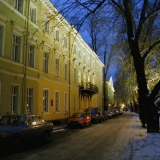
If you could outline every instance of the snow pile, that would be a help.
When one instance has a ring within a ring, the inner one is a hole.
[[[134,128],[132,131],[131,136],[131,140],[129,145],[125,151],[122,157],[121,156],[121,160],[160,160],[160,134],[158,133],[147,133],[147,129],[142,128],[137,114],[136,113],[134,118],[135,123]]]

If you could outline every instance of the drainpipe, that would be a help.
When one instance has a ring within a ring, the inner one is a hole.
[[[24,60],[23,58],[24,62],[24,70],[23,85],[23,89],[22,94],[23,92],[22,97],[22,108],[23,106],[22,112],[25,113],[27,112],[26,105],[26,74],[27,64],[27,60],[28,44],[28,31],[29,17],[30,1],[31,0],[28,0],[26,4],[27,4],[26,9],[26,19],[25,24],[26,28],[24,29],[26,29],[24,43],[25,43],[24,56]]]
[[[70,52],[72,52],[71,47],[71,33],[74,27],[74,25],[71,25],[71,29],[69,33],[69,81],[68,79],[69,87],[69,95],[68,93],[69,97],[68,98],[69,102],[68,103],[69,107],[69,111],[68,118],[70,117],[71,113],[70,114],[71,108],[70,110],[71,104],[71,99],[70,101],[71,95],[71,57],[72,53]]]

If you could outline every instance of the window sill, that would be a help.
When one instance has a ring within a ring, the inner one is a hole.
[[[49,114],[51,113],[49,112],[42,112],[42,115]]]

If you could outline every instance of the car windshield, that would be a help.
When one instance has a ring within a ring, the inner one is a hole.
[[[26,119],[26,117],[24,116],[17,116],[13,115],[15,116],[5,116],[0,119],[0,124],[3,125],[8,125],[6,124],[13,125],[17,125],[24,124]]]
[[[91,114],[92,113],[92,109],[87,109],[86,112]]]
[[[97,109],[92,109],[92,113],[91,111],[92,114],[97,114]]]
[[[80,118],[84,117],[84,114],[80,113],[75,113],[77,114],[74,114],[70,117],[75,118]]]

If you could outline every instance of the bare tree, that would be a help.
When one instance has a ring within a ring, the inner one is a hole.
[[[157,112],[154,106],[154,96],[158,93],[160,86],[160,82],[158,77],[157,84],[153,87],[151,94],[149,94],[148,83],[146,78],[145,67],[146,61],[149,56],[160,43],[159,35],[160,31],[159,24],[160,0],[154,0],[150,1],[146,0],[139,1],[135,0],[119,0],[121,1],[113,0],[93,0],[95,1],[88,0],[84,1],[76,0],[66,2],[66,5],[63,11],[66,13],[73,9],[78,13],[83,13],[79,17],[79,24],[81,24],[88,18],[90,14],[97,13],[97,14],[101,12],[101,10],[105,8],[106,12],[106,16],[114,26],[117,30],[121,29],[122,36],[127,42],[127,48],[129,48],[130,52],[127,52],[133,57],[133,63],[136,74],[136,79],[138,86],[138,93],[139,97],[138,97],[140,112],[140,117],[142,121],[142,127],[145,127],[145,122],[147,117],[147,132],[159,132],[158,119]],[[115,19],[117,23],[112,23]]]

